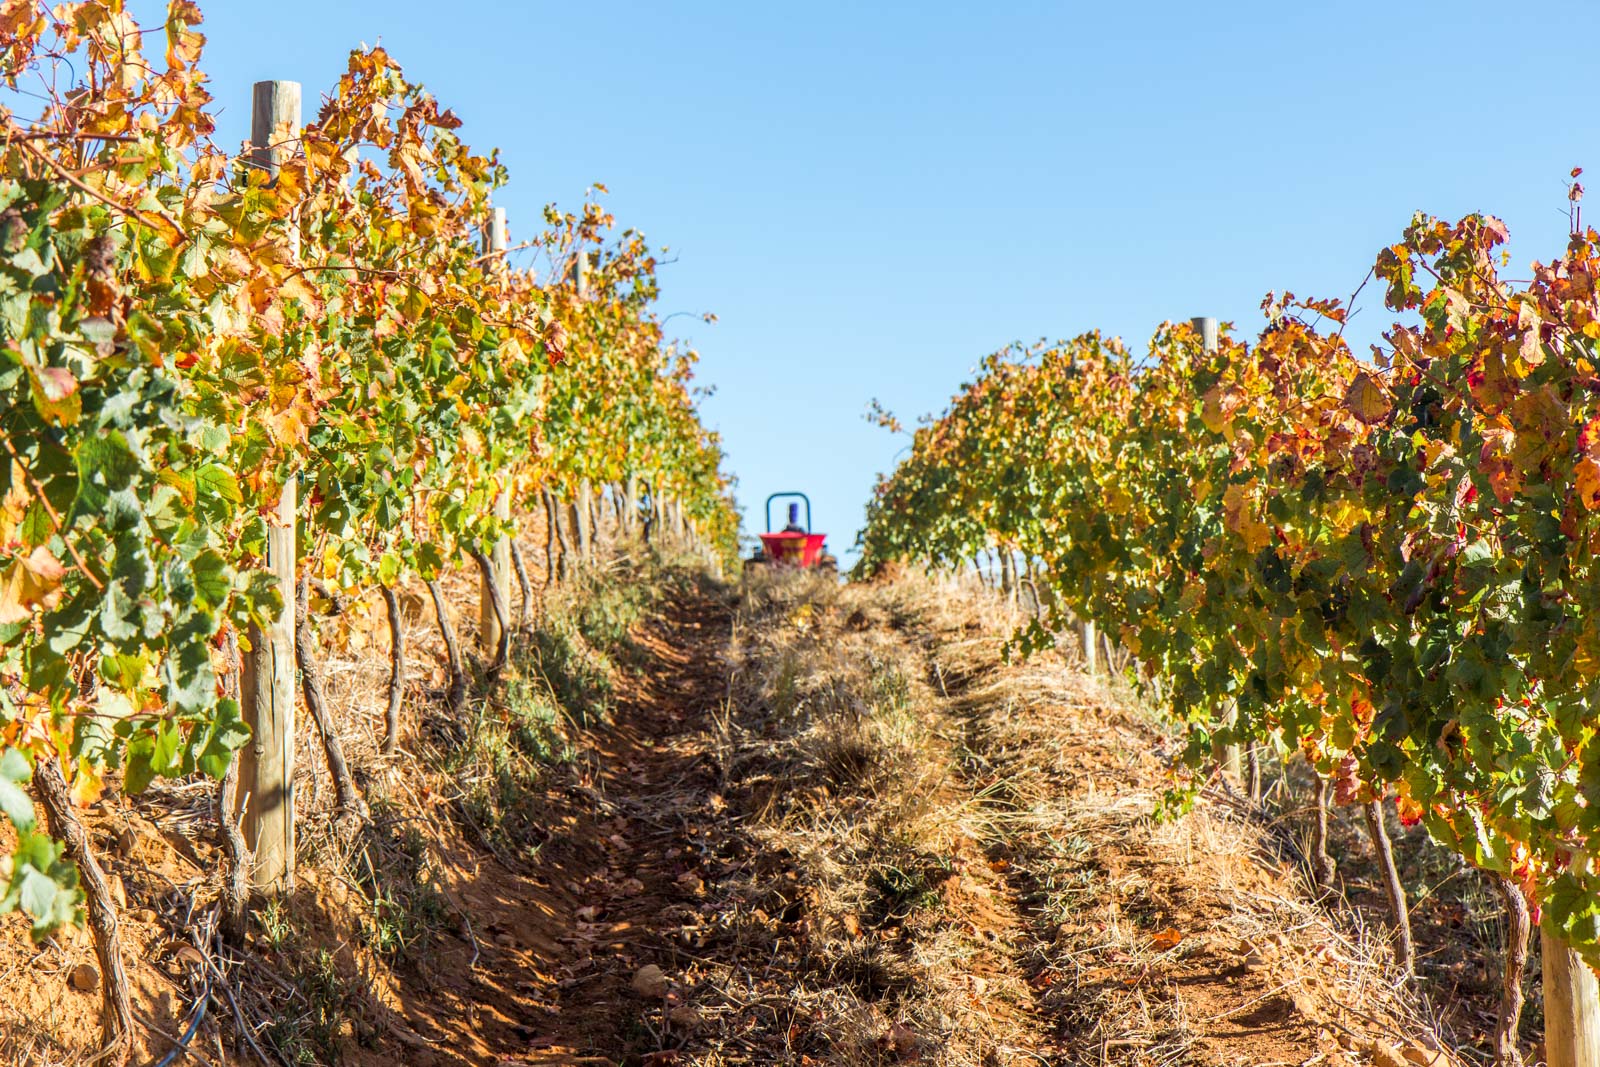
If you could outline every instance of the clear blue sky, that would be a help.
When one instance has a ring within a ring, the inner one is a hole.
[[[1600,31],[1600,6],[1577,2],[1544,10],[1475,2],[1221,3],[540,3],[398,0],[207,0],[208,61],[229,141],[245,136],[250,82],[271,77],[303,81],[309,101],[339,76],[349,47],[379,41],[465,120],[472,144],[501,146],[514,179],[506,195],[514,237],[532,228],[545,201],[578,202],[590,182],[606,182],[615,214],[682,257],[664,271],[664,311],[716,311],[719,325],[674,320],[702,353],[708,422],[723,432],[752,528],[768,491],[806,489],[836,552],[851,545],[873,478],[905,443],[862,419],[873,396],[907,420],[941,407],[979,357],[1011,340],[1066,336],[1097,326],[1142,344],[1161,320],[1210,313],[1254,329],[1265,290],[1345,297],[1417,208],[1448,216],[1483,209],[1509,222],[1515,266],[1559,252],[1565,228],[1564,180],[1572,165],[1600,166],[1600,111],[1573,48]],[[1374,339],[1385,314],[1370,288],[1352,331],[1358,341]]]

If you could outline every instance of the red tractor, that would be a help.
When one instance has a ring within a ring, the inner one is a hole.
[[[826,535],[811,532],[811,511],[809,499],[805,494],[797,492],[781,492],[770,495],[766,502],[766,532],[760,534],[761,546],[747,564],[757,564],[837,571],[837,559],[826,552]],[[798,499],[788,504],[788,522],[781,531],[772,531],[772,505],[775,500],[790,497]],[[805,522],[802,526],[799,521],[800,505],[803,501],[805,508]]]

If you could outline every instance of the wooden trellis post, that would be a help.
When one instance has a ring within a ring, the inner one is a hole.
[[[240,753],[237,813],[246,844],[253,854],[252,882],[258,891],[277,892],[292,885],[295,864],[294,771],[296,696],[295,597],[298,478],[292,475],[285,483],[278,503],[268,520],[266,565],[285,604],[276,621],[264,630],[252,626],[249,635],[250,651],[243,656],[242,715],[252,732],[251,741]],[[291,81],[264,81],[254,85],[252,116],[252,164],[275,178],[283,162],[292,155],[301,130],[301,85]],[[292,236],[294,257],[299,258],[298,232]]]
[[[1600,1063],[1600,986],[1593,971],[1565,942],[1542,929],[1540,933],[1545,1025],[1545,1061],[1549,1067],[1587,1067]]]
[[[575,256],[572,267],[573,282],[577,297],[581,300],[587,300],[589,293],[590,253],[580,250]]]
[[[489,575],[480,575],[480,607],[479,626],[480,644],[485,653],[493,653],[499,646],[502,635],[499,619],[494,609]],[[490,553],[492,579],[500,594],[501,604],[511,604],[511,582],[512,572],[511,543],[509,537],[503,535],[495,542]],[[508,246],[506,210],[502,207],[494,207],[484,238],[485,253],[504,254]],[[511,492],[509,484],[501,489],[494,502],[494,516],[504,522],[511,519]],[[497,269],[500,265],[492,260],[488,269]],[[502,472],[509,479],[510,472]]]
[[[594,542],[598,533],[592,522],[594,511],[591,481],[586,478],[581,480],[578,486],[574,513],[580,559],[590,561],[594,555]]]

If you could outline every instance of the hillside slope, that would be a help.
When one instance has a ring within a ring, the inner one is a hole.
[[[1017,619],[987,590],[913,576],[854,586],[796,574],[760,574],[737,590],[689,569],[666,568],[599,583],[528,637],[517,678],[460,729],[439,719],[422,690],[404,763],[387,765],[358,754],[375,817],[358,840],[313,817],[299,893],[260,914],[248,946],[215,957],[228,984],[196,1030],[193,1062],[456,1065],[683,1064],[1215,1065],[1451,1063],[1429,1050],[1453,1044],[1399,988],[1379,932],[1363,933],[1361,914],[1314,902],[1283,839],[1218,796],[1173,822],[1154,817],[1168,781],[1166,740],[1120,695],[1051,653],[1012,665],[1000,653]],[[197,832],[203,799],[178,793],[153,810],[107,813],[98,823],[109,846],[130,825],[129,851],[107,850],[134,898],[141,1011],[174,1039],[201,984],[185,962],[210,944],[185,927],[185,905],[205,923],[210,847]],[[18,948],[0,985],[42,998],[30,1019],[69,1018],[83,1042],[75,1047],[19,1015],[11,1024],[14,1062],[70,1063],[90,1046],[93,1000],[65,982],[85,946],[63,942],[28,961]],[[359,648],[331,675],[366,670]],[[305,792],[321,812],[328,788],[313,779]]]

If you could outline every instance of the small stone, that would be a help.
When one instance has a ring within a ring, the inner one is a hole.
[[[1373,1067],[1408,1067],[1407,1062],[1393,1046],[1380,1041],[1374,1041],[1371,1050]]]
[[[635,974],[631,984],[635,993],[647,999],[658,999],[664,997],[670,989],[670,982],[660,967],[653,964],[642,966]]]
[[[98,988],[100,981],[100,974],[96,967],[89,964],[80,964],[72,969],[70,976],[70,981],[73,988],[82,992],[91,992]]]
[[[699,1028],[703,1022],[703,1017],[695,1008],[689,1005],[678,1005],[670,1010],[667,1017],[673,1026],[683,1030],[693,1030]]]

